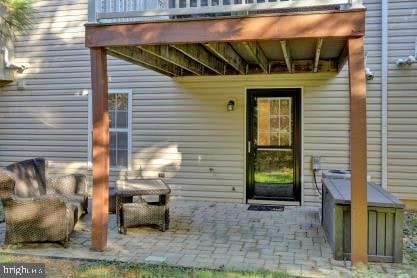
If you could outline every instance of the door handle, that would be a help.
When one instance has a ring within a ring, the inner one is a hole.
[[[247,147],[248,153],[251,153],[251,141],[248,141],[248,143]]]

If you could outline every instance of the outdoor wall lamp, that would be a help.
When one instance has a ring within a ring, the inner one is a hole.
[[[368,53],[366,53],[365,60],[365,72],[366,80],[369,81],[373,80],[375,75],[374,74],[370,68],[368,67],[367,66]]]
[[[227,104],[227,111],[229,112],[234,111],[235,107],[235,101],[231,99]]]
[[[370,68],[365,68],[365,72],[366,80],[370,81],[374,79],[374,74]]]
[[[23,73],[25,70],[29,69],[30,65],[28,64],[23,64],[19,65],[9,60],[9,51],[7,47],[1,47],[1,53],[4,54],[4,63],[6,68],[9,69],[16,70],[20,73]]]
[[[396,63],[398,67],[402,67],[408,65],[406,66],[410,66],[414,63],[417,63],[417,40],[416,38],[415,47],[415,51],[414,55],[411,55],[406,58],[401,58],[397,59]]]
[[[399,67],[407,65],[411,66],[412,64],[417,62],[416,56],[412,55],[410,55],[410,56],[404,59],[405,58],[399,58],[396,63]]]

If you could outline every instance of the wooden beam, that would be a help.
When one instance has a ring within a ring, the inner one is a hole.
[[[231,66],[241,74],[246,74],[246,64],[247,64],[231,46],[227,43],[212,42],[210,43],[204,44],[207,49],[208,49],[214,54],[223,60]]]
[[[181,68],[173,64],[161,59],[142,50],[135,47],[127,46],[128,47],[121,46],[123,47],[111,47],[107,48],[107,53],[112,56],[126,61],[146,68],[160,73],[165,75],[174,76],[181,76],[183,72]]]
[[[251,41],[323,38],[334,38],[363,36],[365,31],[365,10],[356,10],[354,11],[335,11],[300,13],[276,14],[259,15],[244,17],[232,17],[179,20],[169,20],[157,22],[143,22],[100,24],[86,24],[86,47],[109,46],[128,46],[162,44],[204,43],[209,42],[228,42]]]
[[[226,70],[226,64],[221,60],[214,56],[200,44],[182,44],[178,45],[171,45],[171,46],[197,62],[198,62],[220,75],[224,75]]]
[[[191,59],[190,58],[174,48],[173,48],[168,45],[149,45],[145,46],[136,46],[140,49],[158,57],[159,58],[178,66],[195,74],[200,76],[204,74],[204,66],[201,64]]]
[[[368,220],[367,197],[367,133],[366,110],[366,86],[364,60],[364,37],[357,38],[348,38],[348,55],[349,75],[350,93],[351,141],[351,256],[352,266],[359,266],[362,264],[366,266],[368,262]]]
[[[248,52],[260,67],[263,71],[265,73],[269,73],[269,63],[263,51],[260,47],[258,43],[255,41],[251,41],[249,42],[243,42],[242,44]]]
[[[346,63],[348,59],[348,44],[346,43],[342,51],[339,55],[338,60],[338,66],[337,64],[338,70],[336,71],[341,72]]]
[[[91,72],[92,90],[93,112],[93,133],[92,137],[93,141],[92,149],[93,161],[92,171],[93,181],[92,214],[92,235],[91,246],[93,251],[105,251],[107,244],[108,218],[109,174],[109,126],[108,103],[108,87],[107,64],[106,50],[103,48],[90,48],[91,58]]]
[[[293,73],[293,65],[291,56],[287,41],[285,40],[281,40],[283,41],[280,41],[281,46],[287,68],[289,73]]]
[[[319,63],[321,50],[323,43],[323,39],[321,38],[317,40],[316,44],[316,48],[314,62],[314,67],[313,71],[315,74],[318,70],[318,67]]]

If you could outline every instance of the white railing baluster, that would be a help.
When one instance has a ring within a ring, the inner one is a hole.
[[[96,0],[89,0],[88,3],[88,22],[93,23],[97,21],[96,17],[97,13],[97,9],[96,11],[97,5]]]
[[[363,7],[363,0],[351,0],[351,6],[354,8],[358,8]]]

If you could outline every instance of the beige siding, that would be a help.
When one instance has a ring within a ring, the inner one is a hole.
[[[414,53],[414,48],[417,37],[417,4],[415,0],[403,0],[401,1],[389,1],[389,52],[388,105],[388,184],[389,190],[402,199],[417,200],[417,63],[410,67],[398,68],[395,63],[398,58],[404,58]]]
[[[220,200],[242,202],[245,194],[245,89],[264,87],[302,87],[304,94],[304,133],[304,204],[318,204],[318,195],[313,186],[310,159],[311,155],[322,155],[323,168],[349,168],[349,104],[347,74],[345,69],[339,76],[315,74],[236,77],[196,77],[172,79],[114,59],[109,60],[110,89],[133,89],[132,171],[131,176],[155,177],[161,172],[165,172],[167,181],[174,188],[174,195],[183,198]],[[89,52],[84,47],[84,26],[87,16],[87,0],[58,1],[36,1],[39,12],[39,21],[30,36],[20,37],[16,45],[16,62],[29,62],[32,68],[20,77],[26,80],[26,90],[17,90],[15,84],[2,88],[0,96],[0,166],[29,157],[43,156],[51,160],[51,172],[56,173],[68,173],[76,170],[89,174],[87,167],[87,128],[88,92],[90,85]],[[368,8],[366,48],[368,52],[368,65],[376,74],[375,79],[368,83],[368,138],[369,173],[375,181],[380,182],[380,114],[380,5],[378,0],[365,1]],[[226,102],[232,98],[238,100],[235,112],[226,112]],[[122,172],[112,171],[112,181],[125,174]],[[215,168],[214,174],[209,172],[209,168]]]

